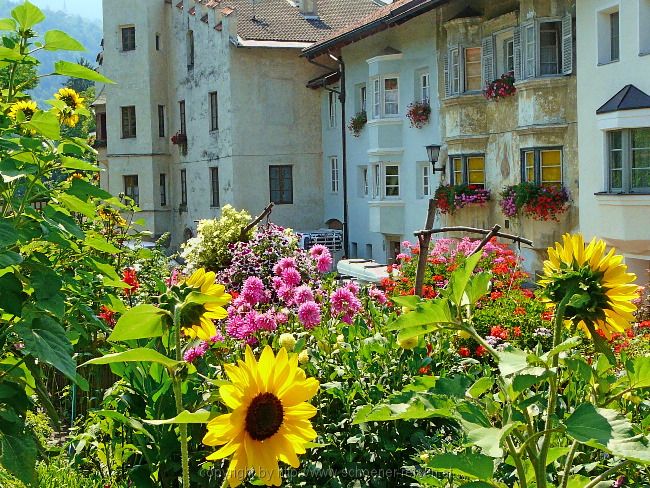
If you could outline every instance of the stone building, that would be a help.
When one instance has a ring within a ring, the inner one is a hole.
[[[274,201],[273,221],[300,230],[323,228],[322,155],[319,94],[304,87],[304,80],[317,76],[321,69],[299,58],[300,50],[327,34],[379,8],[372,0],[270,0],[140,0],[112,0],[104,2],[104,36],[103,73],[118,84],[102,87],[106,100],[105,111],[107,169],[102,182],[113,194],[124,193],[134,198],[142,210],[148,228],[155,236],[171,230],[173,244],[177,244],[194,232],[196,220],[218,216],[220,207],[226,203],[258,214],[270,201]]]
[[[650,0],[579,0],[577,7],[578,112],[580,169],[580,226],[586,237],[599,236],[625,254],[627,266],[638,275],[640,283],[647,283],[646,269],[650,268]]]

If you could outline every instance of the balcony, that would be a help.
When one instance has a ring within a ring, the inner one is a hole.
[[[400,200],[371,200],[369,203],[369,228],[370,232],[376,232],[384,234],[397,235],[402,235],[404,232],[404,203]]]

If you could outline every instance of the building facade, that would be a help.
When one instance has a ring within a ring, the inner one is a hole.
[[[461,225],[488,228],[499,223],[506,231],[534,239],[534,249],[522,250],[529,270],[539,270],[547,247],[565,232],[577,229],[578,173],[576,76],[574,62],[575,3],[568,0],[529,0],[469,1],[402,0],[305,50],[306,56],[323,61],[327,56],[342,57],[345,67],[347,113],[360,110],[359,100],[364,100],[369,121],[359,137],[346,133],[347,157],[335,152],[341,132],[325,123],[331,119],[330,92],[323,92],[324,178],[333,178],[332,155],[347,162],[350,255],[388,262],[399,250],[399,240],[414,240],[413,232],[424,227],[428,200],[440,185],[470,185],[491,190],[492,199],[484,206],[469,206],[451,214],[438,214],[436,225]],[[566,187],[571,197],[569,208],[556,222],[539,222],[526,217],[506,218],[497,202],[504,186],[522,183]],[[512,71],[514,79],[515,94],[497,102],[487,100],[482,91],[491,82]],[[411,127],[405,115],[409,104],[427,97],[432,111],[428,124],[420,129]],[[445,167],[443,174],[433,173],[424,148],[428,144],[442,145],[437,168]],[[324,196],[326,212],[344,214],[344,204],[339,195],[326,191]],[[337,79],[330,73],[323,80]]]
[[[639,282],[645,283],[650,262],[650,0],[578,0],[578,35],[577,40],[580,174],[581,196],[579,201],[581,229],[587,238],[594,236],[603,238],[625,255],[628,267],[639,276]]]
[[[324,227],[323,218],[319,94],[305,88],[303,80],[316,76],[320,69],[299,59],[300,50],[327,33],[378,8],[371,0],[329,0],[290,2],[283,0],[248,1],[182,0],[178,2],[113,0],[104,3],[104,36],[103,73],[118,83],[102,87],[105,95],[107,168],[103,184],[114,194],[123,193],[133,198],[142,210],[147,228],[156,236],[171,230],[174,246],[193,234],[197,220],[218,217],[222,205],[229,204],[256,214],[274,201],[273,221],[301,231]]]

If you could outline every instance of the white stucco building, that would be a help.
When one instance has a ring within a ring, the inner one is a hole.
[[[104,5],[104,47],[102,72],[118,84],[104,87],[107,166],[102,182],[113,194],[124,193],[134,198],[143,212],[147,227],[156,236],[171,230],[173,245],[193,234],[196,220],[218,216],[221,205],[228,203],[257,215],[270,201],[274,201],[273,222],[300,230],[323,228],[322,160],[320,94],[305,87],[305,80],[316,76],[321,70],[299,58],[300,50],[327,34],[376,10],[379,6],[371,0],[204,0],[105,0]]]
[[[640,282],[646,283],[646,271],[650,266],[650,0],[577,0],[577,12],[578,112],[580,171],[580,226],[586,237],[599,236],[626,255],[626,265],[637,274]]]

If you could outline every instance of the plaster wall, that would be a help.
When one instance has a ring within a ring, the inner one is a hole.
[[[580,215],[581,229],[587,239],[596,236],[602,238],[625,254],[627,263],[640,277],[640,281],[646,282],[644,270],[650,267],[650,194],[608,194],[607,173],[607,140],[605,128],[610,127],[622,128],[650,127],[650,110],[626,111],[597,116],[595,111],[629,83],[650,95],[650,37],[647,32],[650,25],[650,2],[646,0],[579,0],[577,5],[578,23],[578,102],[580,173],[581,194],[580,199]],[[603,37],[599,23],[599,15],[613,8],[619,9],[620,29],[620,60],[605,64],[599,63],[599,38]]]

